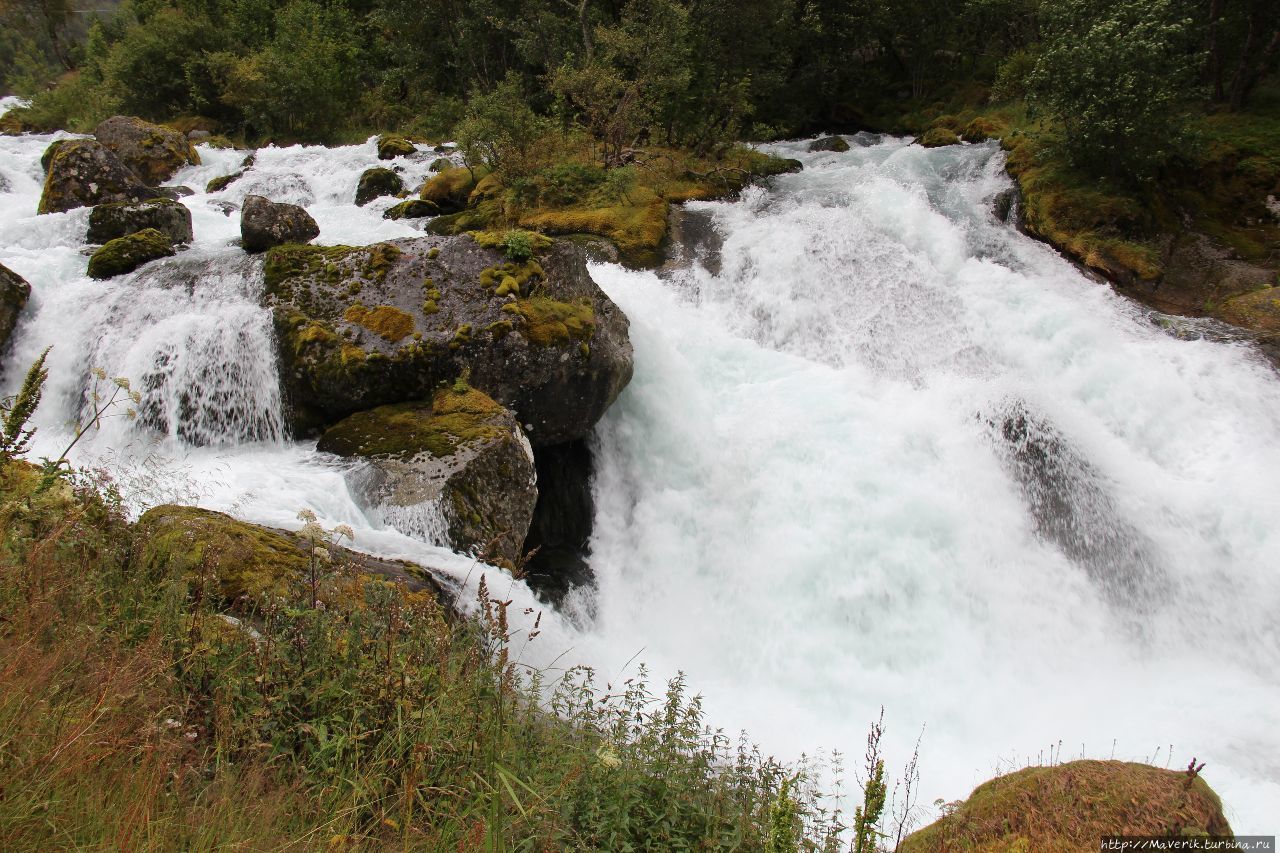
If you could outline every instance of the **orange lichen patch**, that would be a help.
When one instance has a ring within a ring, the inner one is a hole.
[[[390,343],[396,343],[413,333],[415,326],[412,316],[393,306],[381,305],[371,309],[361,304],[357,303],[348,307],[344,313],[344,319],[368,329]]]

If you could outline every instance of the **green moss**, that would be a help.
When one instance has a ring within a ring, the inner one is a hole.
[[[428,260],[434,260],[439,257],[440,251],[439,247],[434,247],[428,251],[427,256]]]
[[[446,205],[462,206],[466,203],[479,181],[488,175],[488,170],[480,166],[474,170],[463,167],[454,167],[441,172],[425,183],[420,193],[420,199],[434,203],[443,208]]]
[[[959,143],[960,139],[956,132],[949,127],[939,126],[932,128],[922,135],[918,141],[920,145],[927,148],[938,147],[943,147]]]
[[[349,306],[342,315],[346,321],[359,325],[373,332],[390,343],[396,343],[413,333],[415,326],[412,316],[393,306],[381,305],[370,309],[358,303]]]
[[[209,194],[221,191],[240,178],[243,174],[242,171],[230,174],[216,177],[207,182],[205,192]]]
[[[397,134],[384,134],[378,138],[376,143],[379,159],[388,160],[398,156],[407,156],[416,152],[416,147],[406,138]]]
[[[383,213],[383,218],[393,220],[423,218],[434,216],[439,213],[438,207],[433,203],[419,199],[409,199],[393,206]]]
[[[517,262],[526,261],[534,255],[545,251],[553,245],[553,240],[542,234],[525,230],[510,230],[506,231],[472,231],[468,233],[477,244],[483,248],[496,249],[504,252],[508,259]]]
[[[471,342],[472,338],[472,332],[473,326],[469,323],[464,323],[457,328],[452,339],[449,344],[450,349],[457,349]]]
[[[544,296],[535,296],[527,299],[520,299],[502,309],[520,316],[524,321],[522,331],[531,343],[542,346],[560,345],[573,340],[587,342],[593,337],[595,329],[595,318],[593,306],[588,299],[573,303],[562,302]]]
[[[437,457],[448,457],[467,444],[501,439],[507,431],[500,420],[507,411],[486,395],[460,380],[449,387],[435,392],[430,403],[407,403],[380,407],[353,415],[326,431],[318,444],[318,449],[345,456],[386,457],[407,458],[425,452]]]
[[[91,256],[88,266],[88,275],[92,278],[101,280],[132,271],[150,261],[175,254],[175,250],[168,238],[158,230],[150,228],[107,242]]]
[[[342,246],[319,246],[295,244],[287,244],[270,248],[267,252],[264,264],[265,287],[269,293],[276,293],[287,280],[299,276],[321,274],[329,281],[335,281],[342,276],[342,265],[355,253],[364,251],[360,247]]]
[[[535,283],[545,278],[545,271],[535,259],[521,263],[508,262],[499,266],[487,268],[481,272],[479,283],[482,288],[493,291],[495,296],[502,297],[509,295],[519,296],[523,293],[527,294]]]

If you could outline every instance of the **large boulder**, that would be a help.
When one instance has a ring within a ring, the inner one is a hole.
[[[1270,287],[1231,299],[1224,303],[1219,312],[1221,317],[1231,323],[1260,332],[1275,334],[1280,333],[1280,287]]]
[[[119,202],[94,206],[90,214],[86,241],[92,244],[100,244],[147,229],[154,229],[165,235],[171,243],[180,244],[190,243],[193,238],[191,211],[181,203],[168,199],[153,199],[140,202]]]
[[[439,210],[433,203],[417,199],[408,199],[397,204],[386,210],[383,215],[384,219],[396,220],[432,217],[438,215]]]
[[[241,212],[241,225],[242,245],[246,252],[257,253],[279,245],[307,243],[319,235],[319,227],[313,218],[301,207],[292,204],[272,202],[264,197],[250,194],[244,200]]]
[[[480,168],[455,167],[446,169],[435,175],[425,183],[420,192],[421,200],[432,202],[442,214],[458,213],[466,209],[472,193],[487,174],[487,170]]]
[[[1085,760],[1047,767],[1030,767],[988,781],[974,790],[968,800],[954,805],[946,817],[906,837],[898,848],[901,853],[930,853],[955,850],[988,851],[1042,851],[1056,853],[1097,849],[1103,835],[1176,837],[1232,834],[1218,797],[1199,775],[1129,762]]]
[[[570,243],[516,231],[514,236],[487,234],[404,239],[365,247],[280,246],[269,253],[265,265],[266,299],[274,309],[283,378],[296,431],[309,434],[350,414],[382,405],[428,399],[441,383],[450,383],[468,371],[471,383],[514,412],[534,447],[583,438],[629,381],[633,367],[626,315],[591,281],[581,249]],[[505,240],[506,255],[496,247]]]
[[[90,257],[87,272],[91,278],[102,280],[130,272],[153,260],[174,255],[175,251],[167,236],[155,229],[147,229],[108,241]]]
[[[157,186],[167,180],[183,166],[200,164],[200,157],[185,135],[175,130],[150,123],[136,117],[114,116],[103,121],[96,128],[94,134],[98,141],[111,150],[149,186]]]
[[[19,317],[29,299],[31,291],[30,285],[17,274],[0,263],[0,354],[4,354]]]
[[[221,513],[187,506],[162,505],[143,513],[135,530],[134,545],[137,569],[161,576],[184,575],[190,584],[246,612],[277,604],[279,599],[309,591],[313,564],[324,574],[317,582],[318,600],[327,605],[341,604],[358,607],[364,602],[363,587],[370,579],[400,584],[412,598],[434,599],[447,606],[453,602],[452,585],[442,581],[428,569],[406,561],[386,560],[351,550],[335,543],[296,533],[246,523]],[[321,565],[315,564],[317,546],[328,552]]]
[[[146,186],[114,153],[97,141],[89,139],[61,140],[50,159],[38,211],[41,214],[67,211],[79,207],[118,202],[138,201],[160,197],[159,193],[153,188]]]
[[[533,452],[512,413],[461,379],[437,391],[429,402],[389,405],[353,415],[327,430],[316,445],[320,451],[368,459],[368,464],[348,477],[353,492],[366,508],[406,535],[432,540],[460,551],[471,552],[491,562],[515,565],[528,532],[537,498]]]
[[[416,147],[406,138],[397,134],[385,134],[377,138],[376,145],[379,159],[384,161],[393,159],[399,156],[407,156],[416,152]]]
[[[828,152],[843,153],[849,151],[850,147],[847,141],[842,136],[827,136],[813,141],[809,146],[808,150],[811,152]]]
[[[400,176],[390,169],[377,167],[369,169],[362,173],[359,179],[355,200],[356,206],[362,206],[379,197],[386,196],[394,196],[404,191],[404,183]]]

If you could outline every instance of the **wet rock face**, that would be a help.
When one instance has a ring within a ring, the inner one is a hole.
[[[130,272],[153,260],[174,255],[175,251],[168,237],[155,229],[146,229],[107,242],[90,257],[87,273],[91,278],[102,280]]]
[[[245,198],[241,211],[241,225],[242,245],[246,252],[259,253],[278,245],[307,243],[319,235],[319,227],[313,218],[302,208],[296,205],[272,202],[262,196],[250,195]]]
[[[384,168],[371,168],[362,173],[359,179],[355,200],[356,206],[362,206],[379,197],[386,196],[395,196],[404,190],[404,184],[400,176],[390,169]]]
[[[538,484],[538,497],[524,550],[532,555],[525,567],[527,581],[531,588],[547,601],[558,606],[572,589],[591,584],[593,580],[588,557],[594,511],[591,483],[594,462],[587,441],[578,441],[538,449],[535,455]]]
[[[155,199],[141,202],[122,202],[95,206],[90,215],[86,242],[100,244],[150,228],[162,232],[172,243],[181,244],[191,243],[193,237],[191,212],[182,204],[168,199]]]
[[[433,540],[463,552],[471,552],[485,560],[511,566],[518,561],[529,527],[537,497],[533,453],[512,413],[461,380],[436,392],[429,402],[398,404],[355,414],[326,431],[316,446],[320,451],[367,459],[367,465],[348,477],[353,492],[366,508],[406,535]]]
[[[29,299],[31,291],[30,285],[20,276],[4,266],[0,264],[0,356],[3,356],[21,313]],[[4,363],[0,362],[0,372]]]
[[[517,263],[493,247],[492,235],[470,236],[412,238],[363,247],[280,246],[268,253],[265,266],[266,300],[274,309],[283,382],[295,431],[310,435],[350,414],[382,405],[428,399],[438,387],[466,374],[471,384],[513,411],[535,448],[583,438],[631,378],[632,356],[626,316],[590,279],[581,250],[568,242],[540,239],[538,252]]]
[[[79,207],[122,202],[135,202],[160,197],[158,191],[143,184],[136,174],[105,146],[92,139],[61,140],[50,159],[38,213],[42,214],[68,211]]]
[[[97,140],[109,149],[146,184],[154,187],[167,180],[178,170],[187,165],[199,165],[200,158],[185,135],[177,131],[128,116],[116,116],[99,123],[94,134]]]

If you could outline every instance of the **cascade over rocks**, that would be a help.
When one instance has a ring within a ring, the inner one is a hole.
[[[62,212],[85,206],[119,202],[140,201],[160,197],[160,193],[155,189],[147,186],[110,150],[95,140],[87,139],[61,140],[51,157],[38,210],[40,214]]]
[[[198,154],[185,135],[177,131],[130,116],[114,116],[103,121],[96,128],[94,134],[98,141],[111,150],[146,184],[154,187],[169,179],[173,174],[186,165],[199,165],[201,161]]]
[[[632,377],[632,353],[625,314],[592,282],[578,246],[533,235],[541,253],[516,264],[495,249],[495,235],[480,233],[473,236],[412,238],[362,247],[278,246],[268,254],[265,266],[266,300],[274,309],[282,377],[293,428],[310,434],[355,412],[387,404],[428,399],[442,383],[451,383],[468,370],[471,384],[514,412],[533,446],[546,446],[584,437]]]
[[[358,206],[362,206],[379,197],[386,196],[394,196],[404,191],[404,183],[400,176],[389,168],[375,167],[367,170],[360,175],[354,203]]]
[[[474,552],[486,560],[515,565],[527,536],[537,497],[533,452],[512,413],[460,379],[453,385],[438,389],[429,402],[389,405],[353,415],[327,430],[318,441],[317,450],[365,458],[369,464],[348,477],[356,499],[406,535],[425,538],[441,535],[454,550]]]
[[[241,225],[242,245],[245,251],[252,253],[262,252],[272,247],[284,244],[305,244],[319,235],[319,226],[303,208],[292,204],[272,202],[264,197],[250,194],[244,200],[241,212]]]
[[[193,239],[191,211],[181,203],[168,199],[155,199],[139,202],[119,202],[94,206],[90,214],[86,241],[93,244],[100,244],[150,228],[162,232],[172,243],[181,244],[190,243]]]
[[[29,284],[20,276],[0,263],[0,356],[5,352],[20,315],[29,300],[31,289]]]

